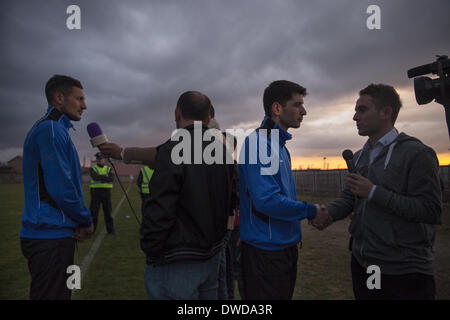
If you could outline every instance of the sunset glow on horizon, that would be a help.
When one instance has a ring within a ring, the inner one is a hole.
[[[292,157],[292,169],[295,170],[318,169],[324,170],[345,169],[347,168],[346,164],[342,157],[338,156],[332,157],[315,157]],[[440,166],[450,166],[450,152],[437,154]]]

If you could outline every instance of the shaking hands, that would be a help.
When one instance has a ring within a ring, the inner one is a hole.
[[[319,230],[323,230],[334,222],[332,218],[329,214],[327,210],[325,205],[320,205],[316,204],[317,210],[317,214],[315,218],[315,219],[309,221],[309,225],[310,224]]]

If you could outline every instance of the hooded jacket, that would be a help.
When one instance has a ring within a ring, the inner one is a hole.
[[[253,132],[247,137],[241,150],[239,162],[240,204],[240,216],[241,240],[249,244],[264,250],[281,250],[297,244],[302,238],[300,219],[314,219],[317,211],[315,206],[304,202],[298,202],[295,181],[291,168],[291,159],[285,143],[293,137],[283,130],[268,117],[266,116],[261,124],[261,128]],[[278,141],[272,139],[276,138],[275,133],[278,132]],[[270,134],[260,129],[271,130]],[[272,162],[266,160],[267,155]]]
[[[73,127],[69,118],[53,107],[49,106],[46,113],[31,129],[28,133],[23,146],[23,176],[25,196],[25,205],[22,216],[22,228],[20,234],[21,238],[42,239],[69,238],[73,237],[75,228],[80,225],[86,227],[92,224],[91,214],[85,205],[82,187],[80,163],[76,149],[71,139],[68,130]]]
[[[353,158],[357,173],[369,179],[376,187],[371,200],[355,197],[347,185],[339,198],[329,205],[327,209],[333,220],[340,220],[354,212],[349,229],[353,239],[352,254],[361,265],[366,268],[371,265],[379,266],[382,274],[396,275],[416,272],[434,275],[434,259],[432,247],[435,239],[435,225],[440,224],[441,210],[441,193],[438,174],[439,166],[435,151],[415,138],[402,133],[392,142],[383,149],[370,165],[369,153],[363,149],[358,151]]]

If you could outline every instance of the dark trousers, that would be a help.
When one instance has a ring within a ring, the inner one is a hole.
[[[150,194],[144,194],[140,192],[141,200],[142,200],[142,204],[148,199],[150,198]]]
[[[367,288],[367,280],[372,274],[367,274],[366,269],[361,266],[356,259],[352,255],[351,264],[351,269],[354,295],[356,300],[435,300],[435,283],[434,276],[420,273],[414,273],[399,275],[383,275],[381,272],[380,283],[381,289],[373,289],[371,290]]]
[[[246,243],[242,242],[242,265],[244,292],[245,300],[288,300],[292,299],[295,286],[297,272],[298,250],[297,245],[281,250],[265,250],[257,248]]]
[[[100,205],[102,205],[104,214],[106,229],[108,233],[114,233],[114,228],[113,219],[111,213],[112,209],[111,198],[111,189],[103,188],[91,188],[90,192],[91,194],[91,199],[90,210],[92,215],[94,227],[94,231],[96,230],[98,222],[98,216],[100,208]]]
[[[143,215],[143,213],[142,213],[145,206],[145,202],[149,199],[150,199],[150,194],[144,194],[141,192],[140,191],[141,203],[141,219]]]
[[[31,276],[30,295],[30,300],[70,300],[72,291],[67,288],[67,278],[71,275],[66,273],[67,267],[74,264],[75,239],[71,238],[55,239],[27,239],[21,238],[21,246],[22,252],[27,260],[29,271]]]

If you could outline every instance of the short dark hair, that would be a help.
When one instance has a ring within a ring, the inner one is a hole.
[[[307,95],[306,89],[298,84],[290,81],[284,80],[278,80],[273,82],[265,89],[263,99],[264,108],[266,116],[271,116],[272,104],[276,102],[280,103],[284,108],[287,101],[291,99],[293,94],[297,93],[303,96]]]
[[[210,114],[211,118],[215,118],[215,110],[213,106],[214,105],[211,105],[210,112]]]
[[[71,92],[73,87],[77,87],[83,89],[80,81],[74,78],[68,76],[62,75],[53,75],[47,82],[45,88],[45,94],[49,105],[53,105],[53,96],[55,92],[62,92],[64,96],[68,96]]]
[[[391,118],[393,125],[397,118],[400,109],[402,105],[401,99],[396,91],[393,86],[382,84],[371,84],[366,87],[359,92],[359,96],[367,95],[373,98],[376,106],[379,110],[387,107],[391,107],[393,112],[392,113],[392,118]]]
[[[177,108],[179,108],[184,119],[189,120],[193,120],[204,121],[210,116],[211,108],[211,102],[209,98],[205,95],[199,92],[195,91],[187,91],[182,94],[179,98],[177,104]]]

